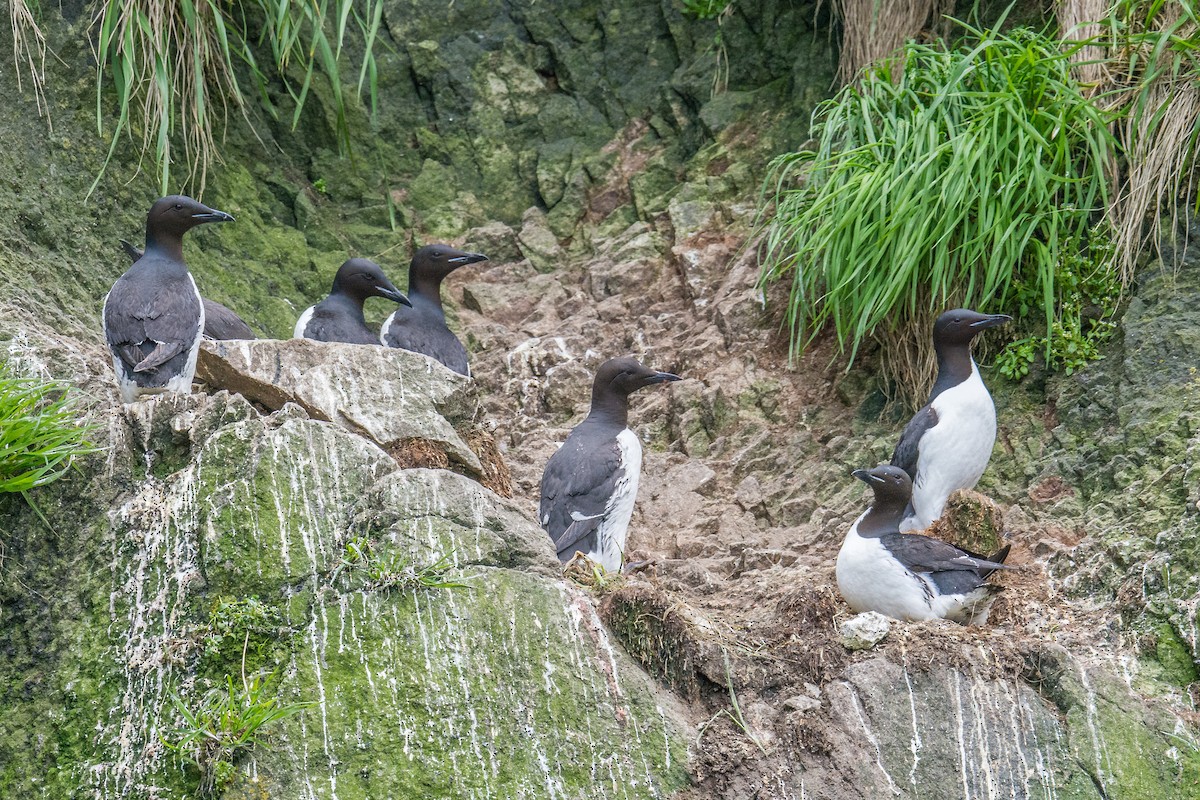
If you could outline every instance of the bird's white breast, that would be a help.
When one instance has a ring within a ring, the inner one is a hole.
[[[304,338],[304,332],[314,313],[315,306],[310,306],[301,314],[295,326],[293,334],[293,338]]]
[[[386,319],[380,329],[380,341],[382,345],[389,346],[387,339],[387,333],[392,325],[398,311],[393,311]]]
[[[987,467],[996,438],[996,417],[994,403],[972,361],[972,374],[967,380],[941,393],[931,404],[939,421],[920,439],[917,472],[913,487],[912,503],[915,513],[901,525],[901,530],[917,530],[926,528],[941,515],[948,497],[956,490],[973,488]]]
[[[589,553],[589,557],[611,572],[620,572],[630,520],[633,513],[640,476],[642,457],[642,447],[635,433],[626,427],[617,437],[623,475],[617,482],[606,506],[604,516],[597,533],[597,549]]]
[[[849,606],[857,613],[873,611],[901,620],[919,620],[934,619],[938,616],[930,606],[930,586],[926,580],[911,572],[892,556],[878,538],[858,536],[857,527],[865,513],[852,526],[844,541],[836,563],[836,578],[839,590]]]

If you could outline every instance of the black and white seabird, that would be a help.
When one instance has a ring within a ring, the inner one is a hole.
[[[154,203],[147,216],[145,254],[117,280],[104,300],[103,327],[113,359],[117,382],[124,402],[134,402],[140,394],[170,392],[190,393],[205,317],[200,295],[183,259],[182,238],[189,229],[204,223],[234,221],[231,215],[208,207],[186,196],[175,195],[162,198]]]
[[[330,294],[323,300],[302,313],[295,327],[294,337],[321,341],[379,345],[379,341],[372,329],[367,326],[363,311],[364,302],[369,297],[381,297],[405,305],[411,305],[410,301],[394,287],[377,264],[365,258],[352,258],[343,263],[336,273]]]
[[[202,296],[202,304],[204,308],[204,323],[203,338],[213,340],[241,340],[257,338],[250,327],[234,312],[222,304]],[[144,252],[122,238],[120,242],[123,251],[135,264],[142,256]]]
[[[600,365],[594,378],[590,413],[570,434],[560,449],[549,459],[542,478],[539,520],[554,542],[560,562],[567,563],[578,550],[610,572],[621,568],[628,526],[633,512],[641,468],[642,448],[637,436],[628,426],[629,395],[636,390],[652,385],[681,379],[677,375],[651,370],[629,356],[609,360]]]
[[[911,507],[901,524],[900,530],[923,530],[940,517],[947,500],[955,490],[974,488],[989,462],[996,436],[996,417],[994,404],[971,355],[971,341],[982,331],[1011,321],[1008,315],[984,315],[968,309],[952,309],[941,314],[934,325],[933,339],[938,365],[938,375],[929,400],[907,424],[893,453],[891,463],[907,472],[913,484]]]
[[[1000,588],[984,582],[994,570],[1010,568],[1002,563],[1010,551],[1007,545],[993,555],[985,558],[924,535],[899,532],[899,525],[910,500],[912,486],[907,472],[893,465],[883,465],[869,470],[855,470],[853,475],[871,486],[875,495],[872,504],[851,526],[838,555],[835,572],[839,590],[852,610],[858,613],[874,611],[896,619],[911,621],[945,618],[964,624],[984,624],[993,598]]]
[[[456,372],[465,375],[470,374],[466,349],[447,325],[440,295],[441,282],[452,272],[462,266],[488,260],[483,254],[464,252],[439,243],[420,248],[413,256],[409,271],[408,296],[411,302],[411,309],[398,309],[389,316],[381,328],[380,341],[386,346],[404,349],[430,356]]]

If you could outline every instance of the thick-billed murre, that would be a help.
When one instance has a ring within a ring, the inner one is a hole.
[[[412,307],[398,309],[389,316],[381,328],[380,341],[386,346],[404,349],[430,356],[460,374],[470,375],[466,349],[447,325],[440,294],[441,282],[452,272],[462,266],[488,260],[483,254],[464,252],[442,244],[434,244],[419,248],[411,259],[407,292]]]
[[[934,326],[933,339],[938,365],[938,375],[929,400],[907,424],[893,453],[891,463],[907,472],[913,484],[911,507],[901,524],[900,530],[923,530],[940,517],[947,500],[955,490],[974,488],[989,462],[996,436],[996,417],[994,404],[971,355],[971,341],[983,331],[1010,321],[1011,317],[1004,315],[987,315],[961,308],[947,311],[940,315]]]
[[[628,527],[634,507],[641,469],[642,449],[637,436],[628,426],[629,395],[640,388],[681,379],[678,375],[649,369],[630,356],[606,360],[597,370],[593,384],[590,412],[548,461],[542,478],[539,520],[554,542],[560,561],[567,563],[578,550],[610,572],[621,569]]]
[[[234,221],[231,215],[208,207],[186,196],[176,195],[158,199],[147,214],[145,254],[117,280],[105,298],[102,315],[104,332],[112,355],[117,381],[124,403],[134,402],[140,394],[168,392],[190,393],[204,322],[204,308],[196,285],[185,264],[182,249],[182,237],[192,228],[205,223]]]
[[[320,341],[378,345],[379,341],[372,329],[367,326],[363,311],[364,302],[369,297],[381,297],[405,305],[411,305],[407,298],[394,287],[377,264],[365,258],[353,258],[344,262],[335,275],[330,294],[323,300],[307,309],[300,315],[294,330],[294,338],[307,338]]]
[[[839,591],[855,613],[875,611],[900,620],[948,619],[964,624],[984,624],[994,595],[1000,588],[984,582],[995,569],[1010,568],[1002,563],[1009,553],[1009,545],[986,558],[972,554],[947,543],[920,534],[900,533],[899,526],[910,499],[911,482],[906,472],[892,465],[883,465],[869,470],[856,470],[852,475],[868,483],[874,491],[874,498],[869,508],[852,525],[845,538],[836,562],[836,575]]]

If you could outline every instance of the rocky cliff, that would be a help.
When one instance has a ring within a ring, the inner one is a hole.
[[[1012,573],[988,628],[893,623],[877,644],[852,650],[838,631],[850,615],[833,590],[833,561],[845,529],[866,502],[849,470],[886,459],[904,419],[884,406],[869,354],[846,373],[824,342],[791,369],[772,312],[754,296],[755,257],[743,247],[765,158],[802,140],[809,107],[829,90],[830,36],[808,5],[740,3],[719,30],[729,58],[728,90],[713,94],[717,23],[692,21],[670,1],[606,3],[386,3],[379,117],[355,109],[354,160],[340,158],[321,92],[297,131],[249,109],[265,148],[236,125],[204,197],[239,221],[190,236],[187,255],[202,291],[238,309],[262,334],[284,336],[348,253],[374,257],[399,279],[411,243],[448,238],[493,258],[446,281],[452,320],[473,353],[473,384],[400,352],[291,342],[215,347],[205,357],[203,393],[120,408],[97,332],[100,298],[124,267],[115,240],[137,237],[151,192],[124,149],[91,199],[83,199],[108,145],[95,139],[85,17],[46,26],[62,63],[49,83],[54,132],[31,112],[0,121],[0,345],[25,373],[67,379],[81,390],[105,451],[33,498],[46,521],[19,498],[1,498],[0,797],[189,797],[207,775],[166,748],[209,689],[262,676],[269,697],[306,707],[280,721],[218,777],[226,797],[1116,798],[1194,798],[1200,776],[1196,721],[1197,489],[1200,260],[1191,253],[1177,273],[1145,269],[1106,358],[1074,376],[995,388],[1001,430],[991,467],[961,516],[975,535],[985,519],[1014,545]],[[688,379],[637,401],[631,417],[648,451],[630,547],[656,564],[646,574],[613,583],[563,578],[533,515],[541,466],[585,410],[592,368],[621,352]],[[5,69],[0,90],[11,105],[27,103]]]

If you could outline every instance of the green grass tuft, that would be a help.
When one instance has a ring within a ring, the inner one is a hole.
[[[267,689],[273,675],[259,673],[243,679],[242,686],[237,686],[232,676],[225,676],[225,685],[212,688],[190,704],[172,692],[171,699],[182,723],[165,734],[163,741],[166,747],[195,765],[200,771],[200,796],[210,796],[227,784],[233,777],[235,760],[263,740],[269,726],[315,705],[312,701],[281,705],[278,697]]]
[[[930,318],[942,309],[962,305],[985,311],[1010,312],[1020,280],[1035,296],[1045,331],[1052,337],[1056,314],[1056,269],[1069,243],[1084,240],[1092,217],[1108,203],[1109,171],[1116,145],[1107,125],[1111,120],[1085,97],[1070,72],[1071,62],[1054,39],[1027,29],[1003,33],[970,29],[962,46],[909,42],[901,58],[880,63],[814,113],[815,148],[777,157],[764,187],[766,211],[759,223],[765,230],[762,284],[791,280],[786,319],[794,358],[828,325],[851,361],[871,334],[928,343]],[[890,378],[907,385],[925,384],[925,358],[893,365]]]
[[[80,423],[80,413],[68,388],[63,384],[14,375],[8,366],[0,360],[0,493],[24,493],[57,480],[68,470],[75,458],[97,451],[97,447],[87,440],[95,426]]]
[[[365,84],[373,112],[376,104],[377,72],[373,52],[382,23],[383,0],[321,0],[317,3],[288,0],[246,0],[230,3],[202,0],[162,3],[151,0],[107,0],[99,3],[95,18],[97,77],[97,125],[102,135],[107,106],[104,89],[109,84],[116,91],[118,114],[105,167],[124,136],[140,136],[143,152],[152,152],[160,191],[166,195],[172,185],[172,164],[185,163],[190,171],[184,185],[194,185],[193,194],[202,194],[208,169],[217,157],[217,128],[228,118],[231,104],[244,115],[245,95],[256,95],[274,118],[280,116],[267,91],[273,78],[279,78],[293,102],[292,127],[297,125],[314,80],[323,74],[331,90],[340,146],[348,152],[350,142],[341,67],[347,34],[352,31],[363,40],[364,53],[356,85],[360,96]],[[183,159],[172,149],[182,130]],[[98,185],[103,169],[91,187]]]

